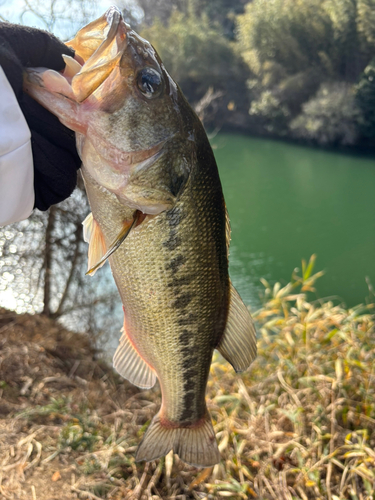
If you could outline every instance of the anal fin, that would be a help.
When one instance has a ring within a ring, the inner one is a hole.
[[[232,365],[236,372],[240,372],[246,370],[255,358],[257,350],[256,343],[256,332],[254,324],[250,314],[237,291],[231,283],[230,290],[230,300],[226,328],[224,332],[223,337],[216,348],[228,362]]]
[[[133,384],[140,388],[149,389],[153,387],[156,381],[156,376],[154,371],[141,357],[132,344],[124,328],[123,333],[120,339],[120,343],[114,355],[113,362],[113,366],[119,374]]]

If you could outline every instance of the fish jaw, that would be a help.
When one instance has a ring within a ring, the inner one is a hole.
[[[171,177],[181,176],[180,172],[166,174],[168,179],[156,180],[152,173],[148,182],[144,181],[144,172],[156,172],[168,149],[167,144],[171,138],[188,134],[176,110],[176,86],[165,70],[152,46],[136,34],[123,20],[120,12],[111,8],[105,15],[81,30],[69,44],[77,51],[77,57],[84,61],[83,66],[67,58],[68,67],[62,74],[41,68],[27,70],[24,82],[24,90],[58,117],[64,125],[76,132],[78,150],[84,165],[83,171],[90,174],[101,186],[115,194],[122,204],[147,214],[156,215],[170,208],[175,203],[175,196],[168,188],[172,181]],[[158,74],[161,79],[161,91],[154,100],[144,96],[139,87],[143,70]],[[182,173],[185,182],[189,172]]]
[[[108,34],[112,26],[116,31],[121,21],[121,14],[116,7],[110,7],[101,17],[88,24],[78,31],[75,37],[66,43],[66,44],[74,49],[76,54],[86,62],[95,52],[98,49],[105,39],[109,38]],[[125,27],[129,30],[131,29],[128,24],[124,23]]]
[[[167,193],[161,192],[151,193],[151,199],[147,199],[144,188],[138,189],[137,185],[131,185],[130,178],[132,174],[138,175],[142,171],[150,167],[163,156],[165,146],[173,136],[162,138],[159,142],[144,150],[132,150],[132,145],[129,145],[130,150],[119,147],[108,139],[107,126],[107,113],[101,110],[96,96],[87,99],[82,103],[77,102],[76,98],[68,79],[59,73],[43,68],[35,68],[27,71],[24,80],[24,88],[27,93],[59,118],[62,123],[76,132],[77,148],[83,163],[82,172],[87,172],[103,187],[116,195],[121,203],[132,208],[140,210],[147,214],[157,214],[171,207],[175,199]],[[146,191],[150,196],[150,188]]]
[[[64,76],[52,70],[47,70],[43,68],[35,68],[27,71],[24,80],[24,88],[27,93],[59,118],[62,123],[76,132],[77,149],[83,162],[82,171],[84,175],[88,173],[103,187],[116,195],[120,202],[129,207],[140,210],[144,213],[154,215],[160,213],[173,205],[175,199],[168,192],[158,189],[145,188],[131,182],[131,176],[138,176],[157,162],[162,160],[167,143],[174,137],[173,133],[145,150],[127,150],[117,146],[108,138],[107,127],[107,113],[97,108],[98,101],[95,96],[87,99],[82,103],[77,102],[71,86]]]

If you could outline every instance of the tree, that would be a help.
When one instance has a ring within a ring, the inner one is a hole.
[[[167,26],[172,14],[177,11],[187,15],[189,12],[198,17],[205,15],[209,18],[211,23],[215,24],[221,27],[222,34],[230,39],[234,39],[235,23],[235,16],[242,13],[248,0],[176,0],[137,0],[137,3],[141,8],[144,14],[142,23],[146,26],[150,26],[154,23],[156,19],[160,20],[164,26]]]
[[[375,60],[374,58],[365,69],[355,90],[355,97],[358,105],[362,112],[363,117],[360,123],[360,131],[366,138],[373,139],[375,136]]]
[[[316,96],[303,105],[303,110],[301,114],[291,122],[290,128],[295,137],[300,138],[322,145],[352,145],[356,143],[358,139],[358,124],[361,119],[361,111],[356,103],[352,85],[344,82],[323,83]]]
[[[358,0],[357,15],[357,23],[359,38],[362,48],[363,52],[371,57],[372,57],[374,52],[375,46],[375,0]]]
[[[152,26],[142,30],[141,34],[153,44],[160,55],[165,66],[172,76],[176,80],[191,103],[197,103],[211,88],[222,93],[221,104],[217,116],[223,121],[229,112],[228,108],[229,103],[236,107],[244,108],[248,107],[246,81],[250,75],[240,56],[236,53],[234,45],[223,36],[218,27],[213,26],[205,13],[198,17],[192,10],[187,14],[177,11],[171,15],[167,27],[157,18]]]
[[[332,43],[332,24],[328,14],[322,7],[322,0],[311,0],[307,2],[303,0],[255,0],[247,5],[243,15],[238,16],[238,42],[242,55],[254,73],[260,74],[264,64],[270,61],[276,62],[284,67],[287,73],[292,74],[309,68],[313,66],[321,66],[330,51]]]

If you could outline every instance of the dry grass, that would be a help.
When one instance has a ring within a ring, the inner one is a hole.
[[[247,373],[237,377],[229,365],[217,357],[212,365],[207,398],[222,457],[221,463],[210,469],[197,469],[186,465],[170,453],[165,459],[147,464],[134,464],[134,453],[141,436],[160,403],[159,390],[140,391],[117,377],[105,363],[98,361],[89,339],[67,331],[55,323],[43,317],[20,316],[0,310],[0,416],[4,417],[0,422],[0,498],[42,500],[99,499],[179,499],[226,498],[363,500],[375,498],[375,400],[373,355],[375,347],[373,305],[361,306],[348,310],[328,302],[310,302],[306,297],[320,273],[312,276],[312,260],[303,269],[303,278],[295,277],[284,289],[277,285],[271,289],[266,282],[266,300],[263,308],[254,314],[259,326],[258,358]]]

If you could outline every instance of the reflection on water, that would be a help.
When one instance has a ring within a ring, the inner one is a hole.
[[[370,158],[357,157],[287,144],[281,142],[234,135],[219,134],[212,142],[219,169],[232,226],[230,269],[233,282],[240,292],[245,302],[254,306],[259,304],[259,291],[264,289],[259,282],[260,276],[273,281],[288,282],[294,268],[300,264],[302,258],[308,259],[313,252],[318,255],[316,270],[324,269],[327,273],[318,283],[319,297],[334,296],[352,306],[365,300],[370,294],[365,280],[366,276],[375,284],[375,161]]]
[[[233,244],[230,245],[230,272],[231,278],[246,305],[251,305],[253,309],[259,306],[260,302],[260,298],[264,291],[264,286],[260,283],[260,278],[265,278],[267,281],[272,279],[271,273],[263,274],[264,265],[270,270],[272,267],[273,257],[267,256],[264,252],[252,253],[245,250],[243,252]]]

